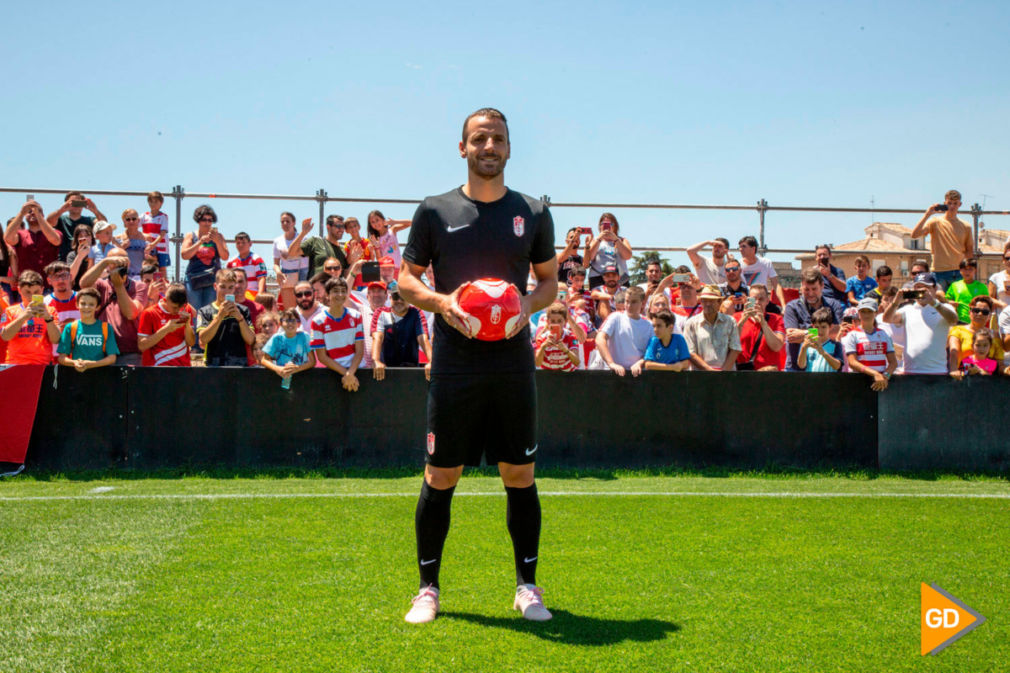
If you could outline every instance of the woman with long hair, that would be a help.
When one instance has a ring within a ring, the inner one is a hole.
[[[193,219],[198,225],[198,230],[185,234],[180,253],[181,258],[188,261],[185,275],[188,303],[197,310],[213,302],[216,296],[214,285],[217,271],[221,269],[222,261],[227,260],[230,255],[225,239],[216,228],[217,216],[214,210],[208,205],[201,205],[194,210]]]
[[[620,281],[621,286],[627,286],[630,280],[627,268],[627,260],[631,259],[633,253],[630,243],[619,235],[619,224],[615,215],[605,211],[599,218],[597,235],[587,240],[584,257],[584,263],[589,267],[589,285],[591,290],[603,284],[603,269],[609,265],[616,265],[620,273]]]

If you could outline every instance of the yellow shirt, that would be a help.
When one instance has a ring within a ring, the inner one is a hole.
[[[960,341],[960,349],[958,355],[958,365],[965,358],[971,355],[973,351],[972,344],[974,332],[970,325],[957,325],[949,329],[948,338],[957,337]],[[993,340],[987,357],[994,359],[1001,364],[1005,355],[1001,342],[998,336]]]

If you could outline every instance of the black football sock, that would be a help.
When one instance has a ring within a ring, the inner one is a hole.
[[[535,584],[535,579],[541,523],[541,511],[536,484],[525,488],[505,487],[507,498],[507,526],[513,542],[517,584]]]
[[[415,527],[417,543],[417,552],[421,588],[431,585],[438,588],[439,584],[438,578],[443,548],[449,530],[451,502],[455,486],[444,490],[436,489],[423,482],[415,514]]]

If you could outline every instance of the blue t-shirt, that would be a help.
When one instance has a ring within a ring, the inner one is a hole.
[[[288,338],[284,333],[279,331],[268,340],[263,350],[277,365],[282,366],[291,363],[299,366],[305,363],[311,350],[309,346],[309,336],[301,331],[297,332],[294,338]]]
[[[848,278],[846,282],[846,293],[853,292],[856,300],[860,300],[870,292],[877,287],[877,282],[869,276],[865,279],[861,281],[857,277],[853,276]]]
[[[823,356],[817,351],[809,347],[806,352],[807,364],[805,371],[816,373],[841,371],[833,368]],[[844,364],[844,359],[842,352],[841,344],[836,341],[827,341],[824,345],[824,351]]]
[[[651,361],[663,364],[674,364],[690,358],[690,352],[685,338],[680,334],[673,334],[669,345],[664,347],[659,337],[653,336],[647,346],[644,357],[645,361]]]
[[[90,325],[72,319],[64,326],[57,349],[58,353],[67,355],[75,359],[90,361],[97,361],[102,359],[107,355],[119,355],[118,347],[111,326],[107,328],[108,338],[105,342],[105,350],[103,354],[103,337],[102,322],[97,320]],[[75,342],[71,350],[71,337],[72,325],[79,322]]]

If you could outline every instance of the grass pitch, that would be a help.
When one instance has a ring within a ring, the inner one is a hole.
[[[256,478],[18,479],[0,483],[0,672],[30,671],[569,671],[1003,671],[1010,656],[1010,566],[1006,554],[1010,486],[1002,479],[908,479],[870,475],[673,476],[617,475],[539,479],[544,519],[538,579],[556,619],[546,624],[525,623],[512,609],[513,571],[500,482],[493,476],[468,474],[458,487],[442,573],[442,617],[420,628],[401,621],[417,585],[412,520],[420,478]],[[919,583],[935,582],[987,616],[988,622],[933,658],[919,656]]]

